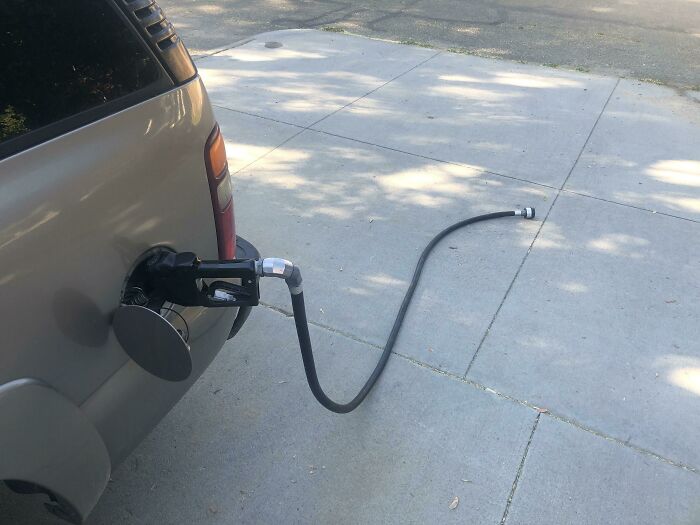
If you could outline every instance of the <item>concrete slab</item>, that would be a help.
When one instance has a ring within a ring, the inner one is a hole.
[[[307,388],[291,319],[263,308],[255,311],[240,336],[222,351],[215,363],[176,408],[115,475],[92,518],[92,523],[168,523],[172,524],[211,523],[498,523],[534,421],[534,411],[394,357],[375,391],[355,413],[334,416],[318,405]],[[378,351],[326,330],[312,328],[312,338],[317,347],[321,380],[333,394],[342,397],[354,392],[377,357]],[[455,511],[448,508],[454,496],[461,498]]]
[[[199,60],[197,66],[214,104],[304,126],[312,124],[434,55],[435,51],[418,48],[407,48],[383,42],[325,32],[305,30],[287,30],[258,35],[245,44]]]
[[[498,173],[559,187],[571,169],[615,84],[613,79],[546,69],[455,54],[442,54],[370,95],[328,118],[314,127],[337,134],[442,160],[455,162]]]
[[[700,104],[694,104],[687,98],[670,89],[636,81],[621,80],[605,112],[601,118],[577,166],[567,184],[567,189],[607,199],[700,221]]]
[[[552,201],[552,190],[500,177],[486,176],[464,167],[437,162],[307,130],[234,177],[238,233],[255,241],[264,256],[284,256],[303,267],[309,319],[383,347],[422,249],[437,232],[460,219],[496,210],[535,206],[543,216]],[[440,369],[463,373],[539,227],[539,222],[509,218],[476,225],[455,234],[439,246],[424,270],[424,276],[407,317],[396,350]],[[268,283],[261,290],[265,302],[287,310],[291,309],[286,287]]]
[[[578,421],[627,442],[697,468],[700,464],[700,381],[700,250],[700,224],[583,197],[561,194],[470,371],[469,377]]]
[[[532,441],[521,477],[506,521],[507,525],[530,524],[536,523],[542,525],[613,523],[618,525],[671,524],[687,525],[700,523],[700,476],[594,435],[548,417],[542,417]]]
[[[222,133],[224,137],[230,174],[233,174],[255,161],[300,132],[300,128],[254,116],[228,110],[224,108],[215,107],[214,111]]]

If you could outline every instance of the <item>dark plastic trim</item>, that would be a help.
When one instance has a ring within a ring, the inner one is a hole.
[[[197,75],[197,69],[186,48],[162,10],[154,0],[114,0],[129,19],[174,81],[177,85],[181,85],[189,81]],[[158,30],[152,32],[149,28],[159,24]]]

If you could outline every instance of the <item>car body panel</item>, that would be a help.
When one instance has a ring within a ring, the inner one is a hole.
[[[45,384],[33,379],[20,379],[0,386],[0,420],[14,422],[9,426],[4,425],[0,437],[0,479],[21,480],[43,487],[70,504],[72,513],[83,519],[91,511],[102,493],[109,479],[111,470],[110,460],[104,444],[98,433],[82,411],[57,392]]]
[[[193,373],[183,382],[172,382],[156,378],[138,366],[134,361],[130,360],[126,363],[82,405],[82,409],[97,428],[104,440],[114,465],[121,463],[131,451],[175,404],[212,361],[226,340],[234,321],[233,309],[207,309],[206,319],[199,319],[197,332],[191,334],[190,343],[193,365]]]
[[[189,380],[173,384],[141,371],[124,353],[111,328],[111,317],[118,306],[127,274],[142,254],[154,246],[195,252],[205,258],[217,259],[217,241],[204,158],[204,146],[216,123],[204,87],[198,77],[183,86],[0,161],[0,308],[5,337],[0,355],[0,385],[20,378],[33,377],[49,386],[77,406],[85,405],[85,412],[100,433],[114,465],[125,456],[183,394],[222,347],[236,315],[236,309],[184,308],[180,313],[186,319],[195,369]]]

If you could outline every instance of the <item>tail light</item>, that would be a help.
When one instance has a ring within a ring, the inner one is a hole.
[[[217,124],[208,139],[205,148],[205,162],[211,197],[218,244],[219,259],[226,260],[235,258],[235,229],[231,178],[229,173],[224,141]]]

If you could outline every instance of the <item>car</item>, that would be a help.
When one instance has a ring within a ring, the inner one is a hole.
[[[69,522],[80,523],[90,514],[105,488],[111,473],[174,405],[244,323],[250,308],[186,308],[154,300],[138,283],[137,276],[145,261],[158,250],[191,251],[207,259],[257,258],[255,247],[235,235],[231,178],[228,170],[224,143],[204,86],[188,51],[154,0],[4,0],[0,5],[0,307],[4,337],[0,355],[0,479],[16,492],[48,494],[47,509]],[[124,303],[144,305],[160,314],[187,340],[193,368],[185,380],[171,381],[151,374],[129,358],[116,337],[111,323],[116,310]]]

